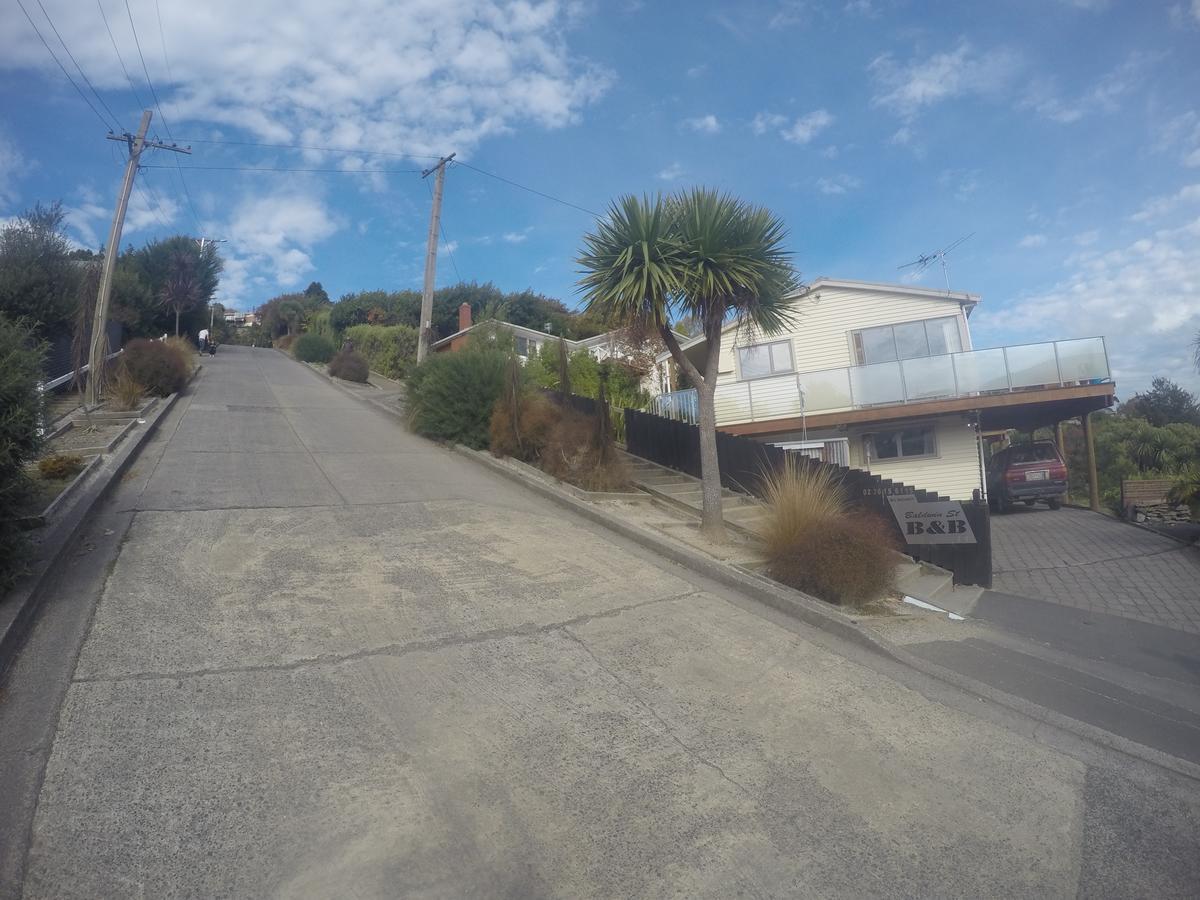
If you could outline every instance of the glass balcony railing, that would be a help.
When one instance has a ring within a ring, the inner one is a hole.
[[[997,393],[1109,381],[1111,377],[1104,338],[1098,337],[958,352],[945,355],[801,373],[718,385],[715,398],[717,424],[765,420],[815,413],[933,400],[987,395]],[[663,396],[676,416],[690,421],[696,410],[693,390]]]

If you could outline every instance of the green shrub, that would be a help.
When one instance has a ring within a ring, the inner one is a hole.
[[[464,444],[475,449],[488,448],[490,422],[494,407],[503,387],[508,354],[484,341],[472,341],[461,351],[433,353],[423,363],[413,369],[408,378],[407,402],[410,424],[415,431],[433,439]]]
[[[183,389],[193,371],[194,349],[185,356],[179,347],[163,341],[137,339],[127,344],[122,355],[124,365],[130,376],[149,393],[164,397]]]
[[[418,340],[417,329],[404,325],[356,325],[345,330],[344,338],[352,342],[354,350],[365,357],[371,369],[389,378],[403,379],[415,364]]]
[[[367,361],[359,353],[343,351],[335,355],[328,365],[329,374],[340,379],[360,383],[368,383],[369,367]]]
[[[328,363],[336,352],[331,339],[320,335],[309,333],[304,333],[299,336],[291,346],[291,352],[299,361],[314,363]]]
[[[37,468],[42,478],[46,479],[63,480],[74,477],[82,471],[85,465],[83,458],[77,454],[68,453],[49,456],[38,461]]]
[[[16,523],[16,511],[22,508],[32,492],[32,485],[25,471],[26,464],[36,456],[43,444],[37,430],[44,411],[42,396],[37,387],[42,375],[44,348],[33,339],[33,331],[0,315],[0,592],[6,589],[24,569],[26,538]]]

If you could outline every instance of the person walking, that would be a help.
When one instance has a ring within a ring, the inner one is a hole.
[[[198,336],[199,340],[199,350],[201,354],[205,353],[208,349],[209,331],[207,328],[202,328],[199,332]]]

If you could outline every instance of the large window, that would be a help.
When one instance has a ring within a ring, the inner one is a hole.
[[[738,357],[741,381],[794,372],[791,341],[782,341],[739,348]]]
[[[925,425],[880,432],[865,436],[864,440],[869,460],[893,460],[936,456],[937,450],[933,425]]]
[[[860,365],[868,365],[906,359],[935,356],[962,351],[962,346],[957,317],[953,316],[863,329],[852,333],[857,360]]]

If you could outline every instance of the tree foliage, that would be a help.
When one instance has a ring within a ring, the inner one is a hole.
[[[790,321],[787,300],[798,284],[786,246],[787,228],[769,211],[713,190],[695,189],[663,198],[626,196],[613,203],[608,213],[584,239],[582,284],[588,309],[608,324],[656,329],[677,364],[696,388],[699,400],[704,532],[715,541],[723,538],[720,481],[716,449],[714,400],[717,354],[723,327],[730,316],[769,334],[782,329]],[[701,323],[710,353],[700,368],[684,355],[671,321],[689,316]]]
[[[1152,389],[1143,393],[1138,393],[1121,405],[1120,412],[1126,416],[1144,419],[1153,426],[1164,426],[1173,423],[1200,425],[1200,404],[1195,396],[1166,377],[1157,377],[1152,380]]]
[[[124,325],[130,337],[152,337],[167,333],[175,333],[177,312],[179,333],[193,335],[209,325],[210,315],[208,307],[216,293],[224,266],[215,244],[209,243],[202,249],[194,238],[183,235],[177,235],[149,242],[141,248],[128,247],[118,259],[114,277],[112,300],[112,317]]]
[[[0,311],[11,320],[23,320],[43,339],[69,333],[77,305],[79,289],[88,264],[87,260],[75,258],[62,229],[64,213],[60,202],[48,206],[36,205],[0,229]]]
[[[42,394],[37,388],[42,375],[43,347],[28,326],[10,320],[0,313],[0,592],[7,588],[22,569],[26,545],[25,536],[15,522],[18,511],[30,494],[31,485],[24,466],[33,460],[42,444],[37,428],[42,415]]]

